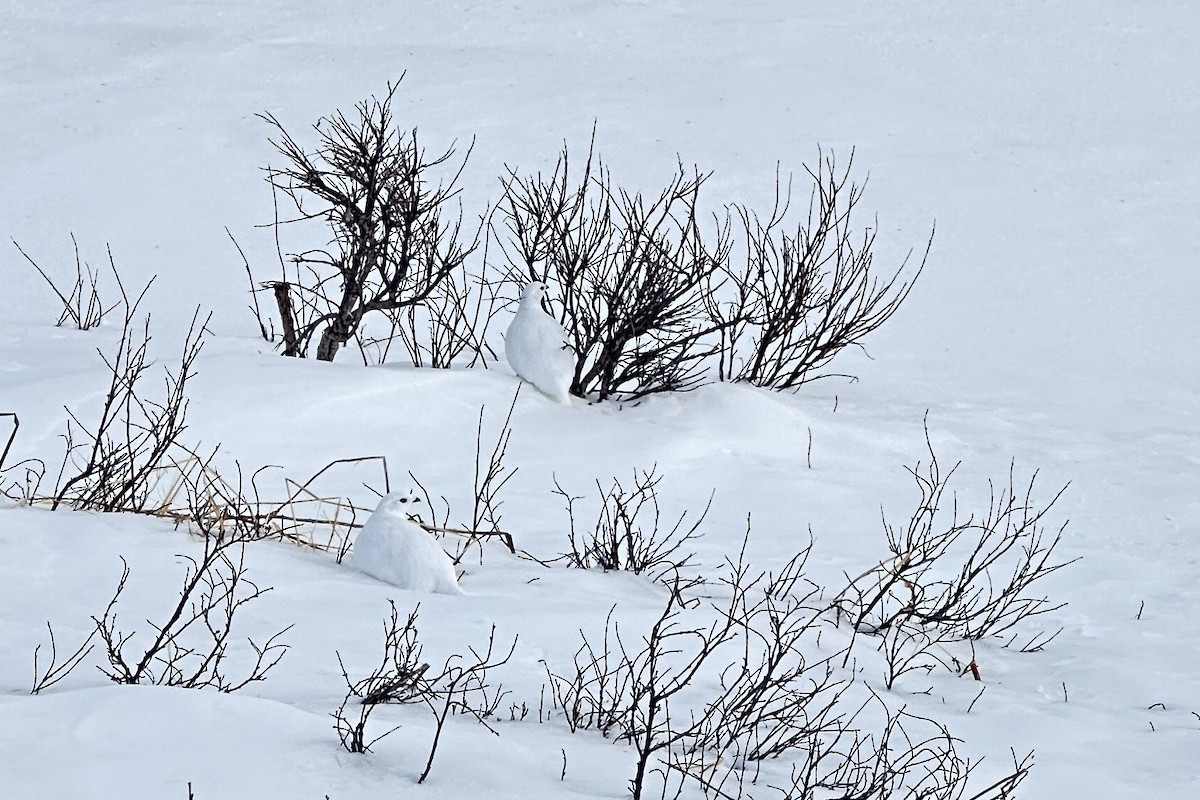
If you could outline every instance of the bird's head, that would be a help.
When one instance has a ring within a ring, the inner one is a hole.
[[[535,281],[526,285],[522,293],[521,300],[521,305],[529,307],[539,307],[547,314],[553,316],[553,313],[546,298],[548,291],[548,286],[545,282]]]
[[[398,515],[407,518],[417,516],[418,507],[422,500],[415,489],[409,488],[392,492],[382,497],[376,509],[376,513],[388,513]]]
[[[548,290],[547,284],[540,281],[533,281],[526,285],[522,293],[521,299],[523,303],[527,302],[540,303],[542,299],[546,294]]]

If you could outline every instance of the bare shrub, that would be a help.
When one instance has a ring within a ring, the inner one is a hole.
[[[1040,505],[1033,500],[1036,472],[1023,484],[1016,481],[1014,464],[1004,485],[991,484],[991,498],[984,512],[961,517],[956,500],[951,500],[946,520],[945,495],[958,464],[944,474],[926,432],[929,463],[909,468],[921,495],[916,509],[902,529],[884,523],[891,557],[849,583],[836,600],[840,609],[848,614],[856,629],[879,634],[896,625],[935,627],[959,637],[972,640],[1006,633],[1023,621],[1063,608],[1029,592],[1033,584],[1074,561],[1056,561],[1054,554],[1067,522],[1052,533],[1046,533],[1046,519],[1063,493],[1065,486]],[[1038,633],[1030,642],[1046,643],[1045,634]]]
[[[384,703],[401,703],[417,701],[428,688],[423,682],[430,665],[422,662],[422,648],[417,639],[416,621],[418,616],[419,606],[412,611],[402,623],[394,602],[390,601],[390,617],[384,624],[384,651],[380,665],[368,676],[357,681],[351,681],[338,653],[338,659],[348,691],[342,704],[333,714],[336,730],[342,745],[349,753],[368,753],[372,745],[397,729],[392,729],[372,738],[367,737],[366,728],[371,714],[377,705]],[[356,713],[350,713],[349,708],[356,699],[358,707]]]
[[[180,363],[174,373],[166,369],[164,398],[152,400],[142,394],[141,382],[154,364],[149,359],[149,317],[140,326],[135,319],[146,290],[131,300],[122,287],[122,330],[113,355],[100,354],[111,376],[99,417],[90,427],[69,410],[65,437],[66,449],[55,485],[52,508],[65,504],[76,509],[145,513],[152,510],[159,472],[180,450],[179,438],[184,431],[187,407],[186,386],[202,348],[208,318],[201,320],[197,310],[185,336]]]
[[[665,782],[670,770],[709,786],[715,764],[727,758],[739,762],[775,757],[811,743],[839,724],[841,682],[834,677],[829,658],[808,660],[799,645],[818,626],[819,610],[807,603],[817,590],[801,578],[807,551],[796,556],[775,576],[751,575],[742,550],[721,582],[730,596],[713,605],[717,618],[702,623],[693,616],[703,606],[699,598],[688,598],[678,580],[669,590],[662,611],[637,644],[627,639],[610,616],[600,641],[592,642],[585,633],[572,670],[561,675],[549,670],[552,697],[573,731],[595,729],[603,735],[633,746],[637,759],[630,789],[635,799],[644,796],[650,776],[657,772]],[[719,694],[698,705],[694,698],[698,676],[717,677]]]
[[[254,663],[238,678],[231,679],[224,672],[236,613],[271,589],[261,588],[246,577],[244,541],[234,538],[205,537],[203,553],[199,558],[184,556],[189,565],[184,577],[178,600],[160,623],[148,622],[153,631],[151,642],[143,649],[130,647],[136,631],[125,632],[118,627],[116,607],[131,575],[123,558],[123,571],[115,592],[101,616],[93,618],[109,664],[101,670],[114,682],[124,684],[146,683],[187,688],[215,688],[223,692],[233,692],[253,682],[264,680],[271,669],[282,659],[289,647],[277,641],[291,626],[278,631],[261,644],[248,641],[255,655]]]
[[[570,566],[584,569],[623,570],[673,584],[678,583],[680,574],[691,567],[694,554],[683,552],[684,546],[701,535],[699,530],[711,506],[712,494],[691,526],[684,526],[689,512],[684,511],[668,528],[661,515],[657,490],[662,478],[653,466],[649,471],[634,471],[632,488],[627,489],[616,477],[608,489],[597,480],[596,486],[599,505],[594,523],[580,530],[577,524],[575,504],[581,497],[571,495],[555,481],[555,493],[564,499],[569,520],[569,542],[571,550],[562,556]],[[693,579],[686,584],[693,585],[699,579]]]
[[[61,302],[62,310],[56,325],[61,326],[68,322],[79,330],[89,330],[99,326],[103,320],[119,303],[105,306],[99,291],[99,272],[81,260],[77,241],[72,233],[71,239],[74,248],[75,280],[66,294],[46,272],[14,240],[14,245],[29,264],[35,269]],[[119,285],[120,280],[109,248],[108,255],[110,270]]]
[[[568,725],[574,730],[592,728],[634,748],[636,761],[629,788],[635,800],[641,798],[659,758],[664,758],[674,748],[684,747],[697,735],[701,722],[687,722],[685,714],[672,715],[672,704],[720,648],[735,637],[735,625],[728,617],[706,625],[686,625],[683,613],[698,606],[698,600],[684,598],[681,591],[669,591],[665,606],[639,645],[627,643],[610,617],[601,645],[595,646],[584,634],[582,647],[576,654],[574,673],[550,674],[555,702],[569,715]]]
[[[899,797],[927,800],[1011,800],[1014,791],[1027,776],[1032,766],[1032,753],[1019,760],[1014,754],[1012,771],[977,792],[967,795],[973,788],[970,780],[978,762],[972,763],[959,754],[954,737],[940,723],[903,711],[889,711],[880,703],[887,713],[881,726],[870,734],[846,728],[818,741],[792,769],[789,784],[773,788],[781,800],[811,800],[817,797],[852,798],[856,800],[888,800]]]
[[[360,102],[351,116],[338,111],[313,125],[319,144],[312,151],[300,145],[271,113],[261,115],[278,133],[272,143],[285,162],[283,168],[267,168],[269,183],[290,200],[299,216],[276,222],[277,237],[279,225],[304,220],[320,220],[330,227],[330,245],[290,255],[291,273],[282,261],[283,279],[269,284],[281,312],[285,355],[306,356],[315,341],[315,359],[329,361],[356,336],[365,317],[374,312],[389,315],[393,325],[407,331],[402,338],[416,364],[426,355],[451,353],[460,344],[445,343],[423,352],[417,328],[409,326],[422,306],[442,325],[459,325],[457,302],[467,290],[465,283],[444,289],[441,285],[459,271],[479,240],[464,236],[461,209],[456,220],[447,218],[445,211],[457,192],[456,184],[467,158],[438,178],[441,168],[453,162],[453,147],[430,157],[419,143],[416,130],[404,132],[394,122],[392,103],[400,83],[389,84],[386,95]],[[467,332],[455,335],[471,343],[475,333]]]
[[[699,786],[707,797],[738,798],[758,779],[760,762],[781,757],[793,761],[790,785],[770,787],[783,798],[845,797],[878,800],[898,796],[959,800],[965,794],[973,766],[957,753],[954,740],[942,725],[903,711],[893,711],[874,693],[863,704],[851,705],[847,699],[852,678],[840,678],[833,663],[849,649],[818,655],[823,613],[819,588],[804,578],[807,547],[774,574],[753,573],[746,563],[744,546],[736,560],[730,559],[721,582],[726,596],[710,605],[716,616],[701,622],[702,601],[687,597],[679,587],[667,592],[663,608],[646,633],[633,640],[609,616],[602,635],[596,640],[584,633],[571,670],[559,674],[547,666],[553,703],[572,731],[593,730],[633,748],[636,761],[629,791],[636,800],[658,789],[663,797],[679,797],[688,783]],[[1028,758],[1006,778],[974,796],[974,800],[1005,797],[1028,773]],[[717,693],[706,698],[701,688],[715,681]]]
[[[510,169],[500,209],[510,242],[504,249],[519,281],[544,281],[562,308],[560,318],[577,358],[570,392],[583,398],[630,400],[659,392],[688,390],[702,382],[706,360],[716,349],[707,339],[719,326],[705,319],[705,295],[729,252],[729,223],[717,221],[711,234],[702,233],[698,197],[707,176],[680,167],[657,196],[645,197],[614,186],[609,172],[590,149],[578,184],[572,184],[566,147],[550,175],[522,176]]]
[[[713,330],[719,332],[718,371],[721,380],[738,380],[775,389],[793,389],[820,376],[831,360],[847,346],[861,346],[861,341],[893,316],[907,297],[925,265],[933,235],[916,270],[905,280],[908,258],[890,275],[879,275],[873,264],[876,229],[857,231],[851,221],[864,189],[850,180],[853,156],[842,171],[832,158],[819,154],[816,171],[805,167],[814,184],[806,213],[798,222],[790,222],[791,186],[782,189],[777,176],[775,205],[765,220],[746,207],[736,207],[746,250],[744,259],[729,260],[717,274],[706,297]]]
[[[390,703],[420,703],[430,711],[434,722],[434,732],[419,783],[424,783],[431,771],[446,722],[453,715],[468,715],[495,732],[489,724],[508,693],[501,687],[489,684],[489,671],[507,663],[516,647],[516,637],[506,651],[497,648],[495,626],[491,628],[486,645],[479,649],[468,647],[469,657],[455,654],[448,657],[437,674],[431,674],[429,664],[424,662],[416,625],[419,607],[409,614],[403,622],[393,602],[389,601],[391,613],[384,626],[385,633],[384,654],[380,665],[368,677],[352,682],[343,666],[342,671],[348,691],[341,706],[333,713],[335,729],[344,748],[350,753],[365,753],[375,743],[398,728],[394,728],[370,739],[366,732],[368,721],[375,706]],[[355,714],[348,710],[356,699],[359,707]]]
[[[737,562],[729,562],[729,573],[724,582],[737,602],[721,612],[732,617],[742,645],[742,657],[722,669],[719,680],[721,693],[705,705],[704,726],[698,740],[703,751],[725,754],[738,761],[757,761],[778,757],[813,744],[813,740],[842,725],[840,700],[847,684],[836,676],[832,665],[838,652],[811,659],[805,652],[819,637],[819,606],[814,603],[820,588],[803,577],[811,543],[774,574],[751,576],[741,555]]]
[[[53,508],[153,514],[186,523],[192,519],[192,504],[202,495],[211,497],[221,480],[209,468],[215,452],[204,458],[182,441],[188,405],[187,386],[203,347],[208,319],[195,312],[186,333],[178,367],[165,369],[163,392],[157,396],[145,387],[155,365],[150,355],[150,317],[139,318],[139,308],[153,279],[135,296],[129,295],[117,275],[121,298],[121,331],[115,345],[110,352],[98,351],[109,375],[98,416],[88,423],[67,407],[63,455],[54,478],[54,489],[48,494],[41,489],[48,470],[42,459],[29,459],[7,467],[0,457],[0,494],[19,502],[48,504]],[[20,425],[15,415],[14,426],[4,452],[5,458]],[[177,502],[184,485],[187,502]],[[19,478],[10,477],[17,470],[24,472]]]

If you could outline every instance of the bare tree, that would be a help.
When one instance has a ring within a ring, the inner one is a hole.
[[[466,157],[441,180],[436,175],[455,158],[453,147],[431,157],[419,143],[416,129],[405,133],[395,124],[391,104],[401,83],[390,84],[382,99],[373,98],[358,104],[353,115],[336,112],[313,125],[320,144],[311,152],[295,140],[273,114],[262,115],[278,134],[272,143],[285,161],[283,168],[267,170],[270,183],[294,204],[298,217],[281,221],[320,220],[329,226],[331,238],[328,246],[291,255],[292,273],[271,284],[283,321],[284,355],[306,356],[315,339],[315,359],[329,361],[357,335],[365,316],[374,312],[392,315],[392,321],[402,325],[406,314],[427,303],[436,307],[435,318],[445,320],[462,287],[439,297],[442,284],[463,267],[465,259],[477,247],[478,235],[464,239],[461,209],[456,220],[447,218],[446,208],[458,192],[456,188]],[[419,349],[412,345],[409,352],[419,358]]]
[[[819,154],[816,171],[805,168],[814,183],[805,217],[791,224],[791,186],[781,187],[777,175],[775,205],[765,219],[744,206],[735,208],[744,234],[745,256],[729,262],[719,271],[707,296],[708,311],[721,335],[718,372],[722,380],[738,380],[776,389],[792,389],[818,377],[833,358],[848,346],[861,346],[861,341],[893,316],[910,293],[925,264],[933,234],[917,269],[905,279],[908,258],[891,274],[880,275],[873,265],[876,229],[857,231],[851,221],[864,189],[850,180],[853,156],[842,171],[832,158]]]
[[[710,337],[721,326],[704,319],[705,296],[729,252],[729,223],[716,219],[711,235],[702,233],[699,192],[708,176],[681,166],[655,198],[615,188],[611,176],[590,150],[577,186],[572,184],[566,147],[551,175],[522,176],[510,169],[500,210],[510,236],[506,251],[519,280],[545,281],[561,306],[560,318],[577,358],[570,393],[583,397],[630,400],[657,392],[689,390],[702,382],[705,360],[716,351]]]

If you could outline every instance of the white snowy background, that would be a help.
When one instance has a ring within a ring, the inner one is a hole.
[[[711,200],[769,204],[777,162],[797,173],[825,147],[870,177],[862,218],[879,215],[878,262],[893,265],[938,227],[928,267],[902,311],[867,343],[872,360],[849,353],[835,364],[861,380],[822,382],[789,396],[725,385],[634,406],[562,407],[524,391],[514,415],[505,521],[528,551],[551,557],[566,548],[566,520],[552,478],[575,490],[657,463],[664,504],[697,510],[716,492],[697,553],[710,566],[737,546],[747,512],[754,516],[751,556],[762,569],[778,565],[814,532],[813,579],[833,583],[886,555],[879,511],[902,519],[915,501],[904,467],[924,457],[924,413],[940,458],[961,467],[963,501],[986,499],[986,479],[1039,468],[1044,491],[1071,482],[1054,519],[1070,519],[1061,553],[1081,559],[1046,582],[1064,632],[1042,653],[1021,655],[990,644],[978,656],[987,691],[968,715],[978,684],[942,673],[903,680],[886,698],[944,722],[985,772],[1002,770],[1010,748],[1037,753],[1021,798],[1200,796],[1200,589],[1200,321],[1200,174],[1199,12],[1191,2],[618,2],[5,2],[0,12],[0,232],[60,275],[72,269],[72,231],[89,263],[102,265],[107,243],[127,284],[159,275],[148,297],[157,354],[169,360],[196,304],[215,315],[192,393],[189,433],[249,465],[274,464],[299,477],[335,458],[381,453],[460,507],[467,501],[478,411],[500,418],[517,383],[507,368],[447,372],[282,360],[257,339],[240,259],[223,231],[228,225],[262,275],[272,273],[271,194],[260,170],[275,158],[258,112],[271,111],[297,135],[319,116],[351,106],[407,72],[395,111],[432,146],[477,138],[462,192],[469,213],[496,199],[503,167],[548,168],[563,142],[584,150],[591,131],[619,183],[652,191],[682,161],[712,171]],[[569,661],[581,627],[595,633],[614,603],[637,619],[661,607],[661,590],[637,578],[537,568],[495,556],[463,578],[464,597],[402,593],[322,556],[277,543],[251,548],[251,577],[275,590],[245,611],[251,636],[292,624],[289,653],[268,680],[233,695],[110,684],[89,662],[55,689],[30,697],[31,656],[50,619],[63,642],[80,640],[113,591],[123,555],[132,569],[126,617],[133,624],[171,599],[194,541],[159,520],[0,507],[0,795],[16,798],[186,797],[189,781],[197,798],[540,797],[622,797],[633,765],[628,749],[551,723],[451,724],[429,782],[417,789],[429,723],[415,716],[367,757],[342,752],[328,716],[344,694],[335,649],[361,671],[377,658],[387,597],[420,610],[427,650],[440,655],[478,643],[492,625],[520,644],[500,676],[517,702],[537,703],[546,661]],[[0,409],[22,416],[13,458],[58,454],[64,406],[94,410],[105,382],[96,347],[112,346],[114,332],[55,329],[55,299],[13,247],[0,251]]]

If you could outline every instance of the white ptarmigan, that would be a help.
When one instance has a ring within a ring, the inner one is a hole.
[[[569,345],[566,331],[558,321],[544,312],[540,304],[547,289],[545,283],[533,282],[524,287],[516,315],[508,329],[505,338],[505,354],[509,364],[517,375],[551,398],[561,403],[569,403],[569,390],[574,375],[575,357]]]
[[[452,560],[431,535],[410,518],[409,513],[419,499],[413,489],[390,493],[382,498],[356,538],[350,556],[351,565],[363,572],[385,582],[407,590],[448,594],[463,594],[458,584]]]

